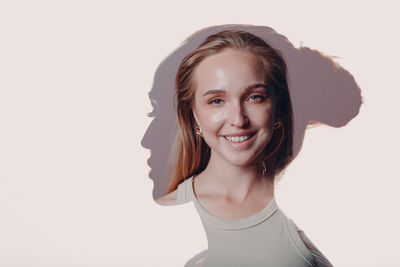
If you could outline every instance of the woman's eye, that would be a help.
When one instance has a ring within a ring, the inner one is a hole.
[[[265,99],[265,96],[261,95],[251,95],[248,99],[252,101],[260,100],[261,101]]]
[[[209,104],[212,104],[217,105],[222,104],[223,100],[222,102],[222,99],[216,98],[214,100],[213,98],[210,102],[209,100]]]

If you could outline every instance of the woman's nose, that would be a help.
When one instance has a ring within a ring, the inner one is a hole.
[[[248,117],[246,116],[245,111],[241,103],[239,104],[240,103],[233,105],[229,115],[231,120],[230,122],[232,126],[243,128],[244,127],[249,123]]]

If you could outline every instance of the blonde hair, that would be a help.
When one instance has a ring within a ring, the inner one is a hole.
[[[170,181],[168,192],[173,192],[183,180],[191,176],[202,172],[207,166],[210,156],[210,149],[201,137],[195,133],[195,129],[196,125],[192,111],[195,95],[194,72],[195,68],[207,57],[218,53],[227,48],[233,48],[248,52],[260,58],[264,68],[267,86],[273,88],[276,98],[277,103],[275,113],[275,117],[280,118],[283,124],[284,133],[279,147],[265,160],[266,170],[266,174],[273,177],[285,168],[291,162],[293,155],[293,122],[292,107],[288,88],[286,64],[279,52],[258,37],[245,31],[227,30],[209,36],[197,49],[186,56],[182,61],[177,72],[176,79],[176,93],[178,126],[178,131],[175,144],[176,153],[175,164]],[[270,144],[274,138],[280,138],[273,134]]]

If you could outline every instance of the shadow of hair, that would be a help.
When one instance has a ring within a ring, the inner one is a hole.
[[[226,30],[243,30],[251,33],[263,39],[274,48],[280,51],[286,62],[288,70],[289,89],[292,103],[294,120],[293,151],[293,157],[297,156],[301,149],[306,128],[323,124],[333,127],[343,127],[353,119],[359,112],[362,102],[361,91],[351,74],[337,63],[330,57],[324,55],[320,52],[306,47],[295,48],[286,37],[265,26],[239,25],[221,25],[203,29],[191,35],[183,44],[164,59],[157,69],[154,78],[153,85],[149,94],[154,109],[153,114],[154,118],[147,130],[141,142],[143,147],[152,150],[148,163],[151,168],[149,176],[154,182],[153,199],[159,198],[165,194],[170,170],[169,166],[173,166],[173,162],[169,161],[177,131],[176,111],[174,107],[175,93],[175,75],[183,58],[198,47],[209,35]]]

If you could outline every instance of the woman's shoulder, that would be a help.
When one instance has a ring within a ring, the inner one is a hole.
[[[332,267],[332,264],[328,260],[311,241],[306,235],[303,230],[297,227],[297,225],[291,219],[287,219],[287,224],[289,232],[296,246],[301,252],[312,264],[312,266],[319,267]]]
[[[177,189],[155,200],[157,204],[164,206],[176,205],[180,204],[178,202],[177,193]]]

